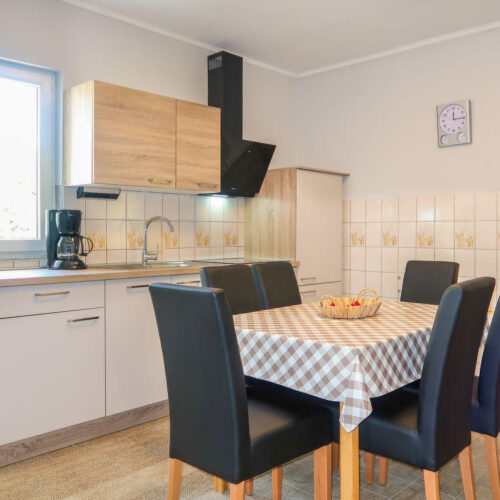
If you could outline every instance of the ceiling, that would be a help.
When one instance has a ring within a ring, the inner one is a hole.
[[[291,74],[299,75],[399,48],[405,45],[418,43],[428,39],[500,21],[500,0],[278,0],[62,0],[68,3],[88,8],[157,30],[168,32],[192,43],[210,48],[222,48]]]

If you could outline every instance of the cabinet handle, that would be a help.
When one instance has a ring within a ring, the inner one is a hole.
[[[315,293],[318,291],[314,289],[315,290],[309,290],[299,292],[302,294]]]
[[[127,288],[128,289],[148,288],[151,285],[147,284],[142,284],[138,285],[128,285]]]
[[[148,181],[153,184],[164,184],[168,185],[172,183],[173,182],[171,179],[161,178],[149,178]]]
[[[57,292],[37,292],[33,295],[36,297],[45,297],[49,296],[66,295],[70,294],[70,291],[59,291]]]
[[[217,184],[211,183],[200,182],[196,182],[197,185],[202,188],[213,189],[217,188]]]
[[[315,280],[317,278],[315,277],[307,277],[303,278],[299,278],[303,281]]]
[[[197,284],[201,282],[201,280],[194,280],[192,281],[184,281],[178,282],[175,284]]]
[[[92,316],[90,317],[86,317],[82,318],[72,319],[67,320],[68,323],[75,323],[88,321],[97,320],[101,317],[97,316]]]

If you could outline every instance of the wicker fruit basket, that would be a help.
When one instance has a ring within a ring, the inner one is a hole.
[[[378,293],[373,288],[363,288],[356,297],[344,297],[338,298],[328,295],[322,296],[319,303],[320,306],[321,316],[336,319],[359,319],[375,315],[379,309],[382,303],[379,299]],[[372,292],[375,298],[362,297],[367,292]]]

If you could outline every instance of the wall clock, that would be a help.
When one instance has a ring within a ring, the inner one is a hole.
[[[463,100],[437,106],[437,119],[438,147],[444,147],[467,144],[471,144],[470,111],[470,100]]]

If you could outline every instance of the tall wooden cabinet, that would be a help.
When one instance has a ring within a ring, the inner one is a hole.
[[[168,97],[96,81],[90,81],[66,91],[64,110],[64,185],[111,185],[158,188],[208,192],[220,191],[220,109],[178,100]]]
[[[300,261],[298,279],[303,301],[317,300],[322,293],[341,294],[342,266],[342,174],[297,167],[268,171],[260,192],[255,198],[246,200],[245,210],[245,255],[250,257],[269,258],[286,258]]]

